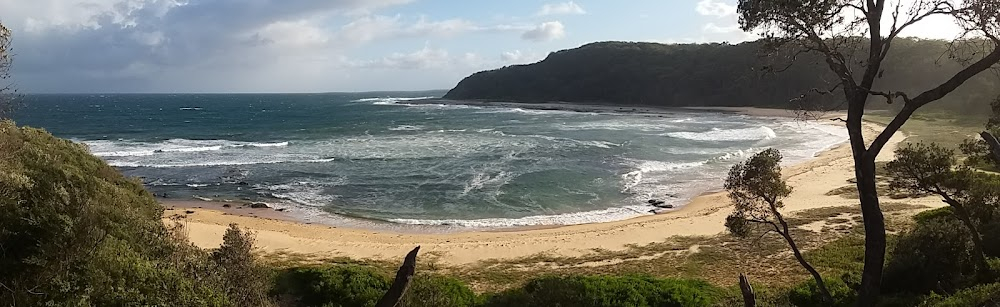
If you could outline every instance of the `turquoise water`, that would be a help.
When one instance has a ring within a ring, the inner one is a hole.
[[[46,128],[54,134],[87,144],[92,152],[131,176],[140,177],[152,192],[174,198],[203,197],[217,199],[265,201],[331,224],[346,223],[344,216],[406,224],[480,228],[538,225],[559,225],[619,220],[652,213],[646,201],[652,197],[679,206],[698,194],[719,188],[729,166],[766,147],[781,148],[789,164],[812,157],[816,152],[847,139],[839,127],[783,119],[707,113],[635,114],[631,115],[407,103],[414,99],[440,96],[440,92],[406,93],[387,92],[346,94],[225,95],[27,95],[27,107],[16,115],[19,124]]]

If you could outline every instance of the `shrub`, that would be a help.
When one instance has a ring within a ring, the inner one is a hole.
[[[815,280],[809,280],[798,285],[790,290],[789,295],[789,301],[796,306],[804,307],[809,306],[829,306],[833,307],[846,306],[852,306],[857,296],[856,290],[849,286],[845,279],[851,280],[853,276],[846,275],[840,279],[834,278],[826,278],[827,286],[833,302],[824,302],[817,286]]]
[[[436,275],[421,275],[418,273],[413,279],[409,288],[403,298],[401,305],[403,307],[469,307],[476,306],[477,302],[477,295],[466,285],[462,282],[456,279],[448,277]]]
[[[967,232],[958,220],[942,211],[933,213],[920,217],[920,222],[911,230],[901,235],[886,268],[883,280],[884,289],[888,292],[905,292],[921,294],[936,291],[950,292],[974,284],[976,274],[971,243]]]
[[[917,214],[913,217],[917,224],[921,224],[926,223],[932,220],[942,218],[954,218],[953,211],[953,207],[943,207],[935,209],[924,211]]]
[[[991,284],[986,284],[962,290],[948,297],[943,297],[934,295],[922,304],[921,307],[961,307],[996,306],[1000,305],[1000,283],[995,283]]]
[[[182,306],[227,305],[226,294],[193,278],[169,261],[179,244],[173,240],[161,221],[162,209],[138,181],[125,178],[116,170],[90,154],[85,146],[54,137],[43,130],[17,127],[12,121],[2,121],[0,125],[0,246],[6,246],[0,256],[0,281],[6,289],[0,297],[0,305],[8,306],[71,305],[167,305]]]
[[[390,278],[386,275],[367,267],[349,265],[347,266],[310,267],[288,269],[278,275],[272,295],[277,297],[280,302],[298,306],[350,307],[373,306],[388,289],[391,283]]]
[[[659,279],[643,276],[571,276],[569,277],[543,277],[529,281],[522,289],[510,290],[488,299],[486,306],[577,306],[581,307],[602,306],[711,306],[719,296],[719,290],[701,281],[666,279]]]

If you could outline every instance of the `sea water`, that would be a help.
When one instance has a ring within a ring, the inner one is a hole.
[[[818,152],[847,139],[842,127],[790,119],[701,112],[678,112],[655,114],[627,114],[413,103],[417,100],[441,96],[441,92],[383,93],[188,95],[26,95],[24,108],[15,115],[19,124],[45,128],[56,135],[86,144],[94,155],[119,168],[125,175],[140,178],[151,192],[177,199],[208,198],[220,200],[262,201],[290,208],[291,212],[310,215],[311,220],[335,224],[354,218],[398,225],[445,225],[462,228],[485,228],[575,224],[612,221],[652,214],[648,199],[657,199],[678,207],[705,191],[719,190],[729,167],[766,147],[781,149],[787,164],[811,158]]]

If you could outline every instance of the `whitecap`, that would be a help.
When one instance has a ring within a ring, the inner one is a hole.
[[[778,137],[775,131],[768,127],[764,126],[759,127],[736,129],[714,129],[710,131],[700,132],[672,132],[661,135],[676,138],[700,141],[747,141],[771,139]]]
[[[552,215],[540,215],[517,218],[493,218],[461,220],[457,219],[389,219],[390,222],[411,225],[421,225],[454,226],[472,228],[508,228],[513,227],[536,226],[574,225],[583,224],[618,221],[651,214],[649,205],[636,205],[581,212]],[[677,201],[678,205],[682,201]]]
[[[416,125],[398,125],[398,126],[390,128],[388,128],[388,130],[393,131],[419,131],[424,129],[424,126]]]

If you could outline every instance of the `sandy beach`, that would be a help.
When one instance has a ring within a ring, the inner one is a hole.
[[[436,234],[403,233],[336,227],[301,222],[283,213],[268,209],[229,208],[213,207],[197,201],[165,201],[164,221],[168,223],[183,223],[192,243],[205,248],[217,247],[228,224],[234,223],[257,232],[257,246],[264,252],[288,252],[323,258],[344,257],[385,260],[398,258],[418,244],[425,255],[431,255],[444,265],[464,265],[486,260],[512,259],[541,254],[568,256],[582,256],[598,250],[622,250],[631,245],[645,245],[664,241],[673,236],[709,236],[725,232],[724,221],[731,209],[727,195],[721,191],[698,196],[676,211],[615,222],[496,232],[468,232]],[[853,163],[849,146],[842,144],[821,153],[814,159],[785,168],[784,174],[794,191],[786,201],[785,214],[813,208],[844,206],[856,206],[857,201],[837,195],[826,195],[829,191],[851,185],[847,180],[853,178]],[[723,110],[714,110],[761,116],[788,116],[792,114],[786,110],[734,108]],[[879,160],[891,160],[893,149],[906,137],[897,133],[881,153]],[[865,123],[866,139],[872,139],[881,128],[875,124]],[[931,206],[940,206],[940,202],[932,199],[918,199],[907,202]],[[840,115],[832,114],[820,120],[836,126],[840,124],[828,119]]]

